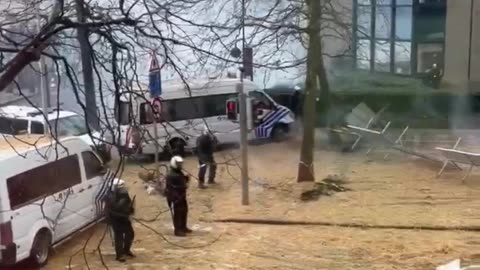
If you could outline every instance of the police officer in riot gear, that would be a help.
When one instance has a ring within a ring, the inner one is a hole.
[[[198,175],[199,183],[199,188],[204,189],[205,187],[205,175],[208,167],[209,170],[208,184],[215,184],[215,180],[216,172],[217,167],[215,162],[213,153],[214,151],[215,141],[208,128],[205,125],[202,131],[202,135],[198,137],[196,143],[198,160],[199,162],[199,171]]]
[[[127,189],[123,180],[115,179],[111,191],[106,200],[106,212],[108,221],[112,228],[114,235],[114,241],[116,256],[116,261],[125,262],[125,256],[132,257],[136,256],[131,252],[131,248],[134,238],[134,232],[130,217],[134,212],[133,202],[130,197]]]
[[[188,205],[186,194],[187,190],[189,181],[189,176],[185,175],[182,170],[183,164],[183,158],[179,156],[175,156],[171,158],[170,164],[170,168],[169,172],[166,177],[166,182],[165,193],[167,200],[168,205],[172,214],[173,223],[174,227],[174,233],[176,236],[183,237],[188,233],[193,232],[187,227]]]

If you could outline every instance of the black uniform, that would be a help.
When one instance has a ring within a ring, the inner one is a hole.
[[[181,142],[174,142],[172,146],[172,150],[171,152],[172,156],[178,156],[185,157],[185,144]]]
[[[133,255],[130,249],[134,239],[134,231],[129,216],[134,213],[133,203],[127,191],[122,189],[111,192],[107,199],[107,217],[109,222],[112,227],[114,235],[115,249],[117,260],[122,260],[123,255],[133,256]]]
[[[188,203],[186,197],[186,193],[189,177],[183,174],[183,172],[179,169],[171,168],[171,169],[166,177],[166,186],[165,193],[167,200],[168,205],[172,213],[173,224],[175,231],[175,235],[179,236],[183,236],[191,230],[187,228]]]
[[[213,155],[215,142],[212,136],[208,134],[204,134],[197,138],[196,146],[197,144],[197,153],[200,167],[198,177],[200,186],[203,186],[205,180],[205,176],[208,166],[209,168],[209,172],[208,183],[215,183],[216,169],[217,167]]]

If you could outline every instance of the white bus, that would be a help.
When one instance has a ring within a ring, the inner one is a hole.
[[[194,150],[197,137],[201,134],[202,126],[207,125],[220,144],[239,143],[239,123],[234,119],[229,119],[227,115],[227,103],[238,96],[236,87],[240,80],[228,78],[208,81],[197,81],[190,83],[190,93],[184,84],[165,85],[161,97],[161,116],[158,125],[159,144],[162,150],[167,152],[173,149],[178,144],[183,144],[186,150]],[[115,112],[116,120],[119,125],[120,133],[118,145],[125,151],[132,153],[155,154],[153,119],[151,101],[147,91],[138,91],[134,93],[122,94],[115,104]],[[245,92],[249,94],[248,103],[249,111],[248,115],[250,132],[250,139],[259,138],[266,138],[272,134],[273,127],[278,131],[288,131],[290,124],[295,120],[291,111],[275,102],[251,81],[244,81]],[[280,112],[272,119],[266,118],[270,112]],[[266,124],[272,128],[262,133]],[[263,107],[255,107],[255,103],[260,103]],[[265,114],[259,116],[260,111]]]
[[[60,145],[46,137],[30,135],[29,136],[7,137],[0,141],[0,265],[12,265],[29,257],[35,265],[43,265],[47,262],[51,247],[66,240],[73,234],[93,224],[100,219],[103,213],[101,206],[101,195],[106,193],[108,182],[104,178],[106,170],[100,158],[87,143],[78,137],[70,137],[59,139]]]

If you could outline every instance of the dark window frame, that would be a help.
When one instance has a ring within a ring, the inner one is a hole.
[[[130,125],[132,118],[132,106],[130,102],[120,101],[122,100],[116,100],[115,103],[114,109],[115,121],[120,125]],[[123,111],[127,110],[126,111],[126,112]],[[126,120],[125,118],[126,115]]]
[[[15,135],[19,135],[21,131],[28,133],[29,120],[25,119],[21,119],[2,116],[0,116],[0,133],[2,134]],[[21,128],[19,128],[19,127],[21,123]]]
[[[395,74],[401,76],[412,76],[417,74],[418,67],[417,66],[417,45],[420,44],[427,43],[424,41],[417,42],[416,37],[417,18],[416,18],[419,6],[421,5],[425,6],[431,4],[420,4],[418,0],[412,0],[411,4],[405,3],[397,3],[398,0],[391,0],[392,5],[386,4],[376,4],[376,0],[369,1],[369,4],[361,3],[366,1],[354,0],[353,19],[353,31],[352,31],[355,48],[353,53],[354,57],[353,65],[354,69],[362,69],[377,73],[386,73]],[[376,19],[376,7],[391,7],[391,34],[388,39],[375,37]],[[398,8],[407,8],[407,7],[412,9],[411,21],[411,35],[410,39],[401,38],[396,35],[397,16],[396,12]],[[388,72],[382,71],[377,71],[375,65],[376,64],[375,51],[378,41],[390,41],[390,68]],[[400,55],[395,50],[395,44],[399,42],[410,42],[409,56],[410,54],[410,74],[397,73],[397,67],[400,61],[397,61],[395,56]],[[359,31],[358,19],[361,14],[359,14],[359,8],[371,8],[370,17],[370,36],[359,35],[358,31]],[[358,62],[360,61],[358,53],[360,40],[365,40],[370,42],[370,50],[369,65],[368,69],[358,67]],[[445,39],[439,40],[431,43],[442,43],[445,47]],[[444,6],[439,4],[438,6]],[[442,55],[444,61],[444,55]]]
[[[99,176],[103,176],[103,171],[102,173],[103,168],[103,164],[101,160],[91,151],[85,151],[81,153],[83,162],[83,166],[85,170],[85,174],[87,181]],[[94,168],[90,166],[92,165],[87,162],[93,160],[99,163],[93,166],[99,166],[96,168]]]
[[[44,134],[44,123],[37,121],[30,121],[30,134]],[[37,132],[37,130],[33,130],[37,128],[38,127],[41,127],[41,131],[40,128]],[[33,127],[36,125],[37,127]]]
[[[76,185],[81,184],[82,180],[80,170],[80,165],[78,155],[74,154],[39,166],[10,177],[6,180],[7,188],[10,204],[10,208],[14,210],[18,209],[34,202],[65,190],[67,190]]]
[[[267,102],[267,104],[264,104],[270,109],[275,109],[275,103],[269,98],[267,94],[261,91],[253,90],[255,91],[251,91],[249,94],[250,97],[255,99],[257,100],[261,100],[255,97],[255,96],[257,93],[262,96],[262,99],[265,99]]]
[[[236,93],[227,93],[223,94],[218,94],[174,99],[162,100],[162,110],[159,122],[167,122],[182,121],[194,119],[200,119],[225,115],[226,109],[226,103],[228,99],[238,96]],[[151,105],[147,102],[142,102],[139,107],[140,113],[140,124],[152,124],[153,120],[152,116],[145,115],[151,113]],[[191,112],[179,111],[183,109],[190,109]]]

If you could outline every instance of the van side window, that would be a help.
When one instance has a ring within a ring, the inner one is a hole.
[[[125,102],[121,101],[119,103],[115,102],[115,105],[114,109],[115,113],[115,118],[116,122],[120,125],[128,125],[130,124],[131,116],[131,106],[129,102]]]
[[[186,98],[170,100],[167,101],[169,107],[175,108],[174,118],[169,121],[178,121],[194,119],[201,118],[205,117],[205,108],[204,97],[195,97],[191,98]]]
[[[66,157],[21,173],[7,179],[7,187],[11,209],[13,210],[34,202],[48,196],[59,192],[81,183],[81,179],[79,163],[77,154]]]
[[[140,104],[140,124],[144,125],[145,124],[152,124],[154,119],[153,120],[153,115],[152,108],[150,104],[146,102]],[[171,108],[174,108],[172,107],[168,108],[168,101],[162,101],[161,114],[160,113],[161,118],[159,122],[172,121],[171,118],[172,112]]]
[[[28,132],[28,120],[21,119],[17,119],[4,117],[0,117],[0,133],[2,134],[15,135],[23,134]]]
[[[237,94],[224,94],[220,95],[217,95],[207,96],[205,100],[205,107],[206,113],[204,117],[208,117],[219,116],[225,115],[226,107],[226,103],[228,99],[232,98],[237,96]]]
[[[44,134],[44,127],[43,123],[35,121],[32,121],[31,124],[31,134]]]
[[[150,104],[145,102],[145,103],[140,104],[140,124],[149,124],[153,123],[153,117],[152,108]]]
[[[82,157],[85,169],[87,179],[91,179],[97,176],[102,176],[103,167],[101,161],[91,152],[82,152]]]
[[[265,109],[273,109],[274,107],[274,106],[271,100],[263,93],[259,91],[253,91],[249,93],[249,96],[253,98],[255,102],[259,105],[260,108]]]

